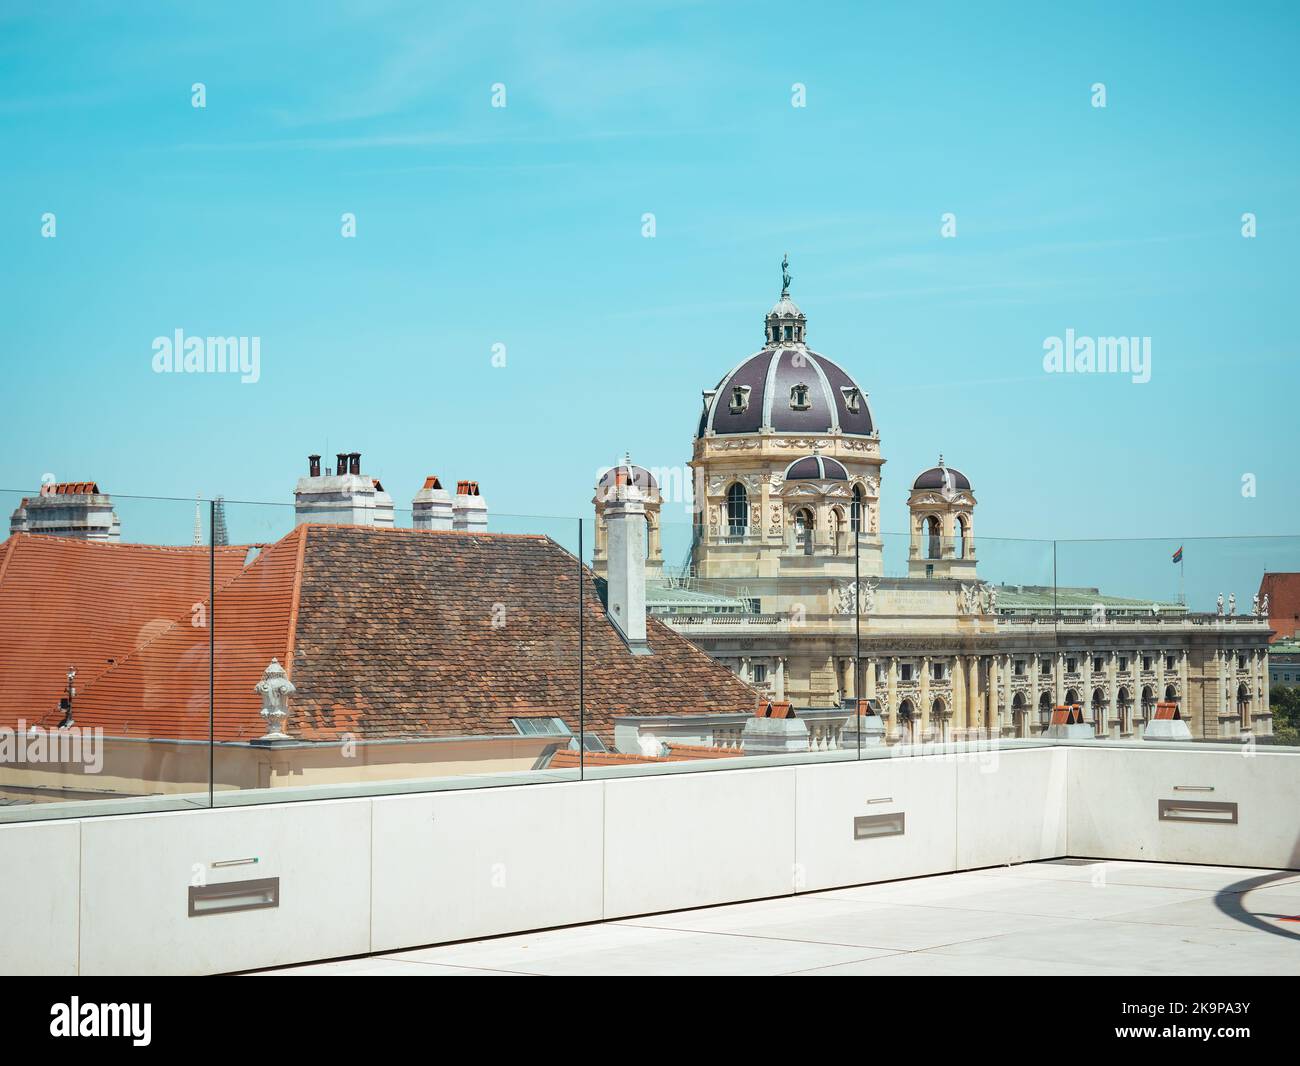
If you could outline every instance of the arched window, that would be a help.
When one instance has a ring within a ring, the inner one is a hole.
[[[930,515],[924,521],[924,526],[927,543],[926,548],[926,558],[933,559],[941,559],[941,525],[937,516]]]
[[[1145,686],[1142,691],[1141,698],[1141,715],[1144,720],[1151,720],[1154,716],[1156,699],[1154,691],[1151,686]]]
[[[969,541],[966,516],[960,515],[956,517],[955,528],[956,535],[955,550],[955,556],[963,559],[967,557]]]
[[[833,508],[829,515],[829,531],[833,552],[838,555],[841,551],[841,535],[844,528],[844,519],[843,512],[838,508]]]
[[[910,699],[905,698],[899,705],[898,714],[898,731],[900,742],[909,743],[915,741],[915,714],[914,707]]]
[[[1243,684],[1238,686],[1237,695],[1237,709],[1240,720],[1240,727],[1246,727],[1250,725],[1250,693],[1247,685]]]
[[[814,514],[810,509],[802,508],[796,511],[794,518],[796,539],[797,545],[806,548],[812,544],[815,523]]]
[[[1023,693],[1018,692],[1013,696],[1012,709],[1012,715],[1015,737],[1024,738],[1028,736],[1028,725],[1026,718],[1025,702]]]
[[[1049,725],[1052,708],[1052,699],[1050,693],[1042,692],[1038,704],[1041,724],[1045,726]]]
[[[855,484],[853,488],[851,511],[851,527],[853,533],[858,534],[869,528],[869,523],[866,519],[866,509],[865,492],[861,484]]]
[[[742,536],[746,533],[748,524],[748,502],[746,490],[742,484],[736,482],[731,485],[727,493],[727,522],[729,534],[733,536]]]
[[[1119,719],[1119,726],[1121,735],[1127,735],[1131,730],[1130,718],[1131,714],[1131,697],[1127,688],[1119,687],[1117,695],[1117,715]]]
[[[1098,734],[1105,734],[1109,731],[1108,713],[1104,694],[1102,688],[1096,688],[1092,695],[1092,712],[1094,724]]]

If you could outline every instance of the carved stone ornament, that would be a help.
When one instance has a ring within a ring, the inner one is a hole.
[[[260,714],[267,722],[268,731],[261,739],[265,741],[291,739],[284,730],[288,715],[288,697],[296,691],[295,687],[288,679],[286,672],[274,657],[265,670],[261,680],[255,685],[253,691],[262,696],[262,706]]]

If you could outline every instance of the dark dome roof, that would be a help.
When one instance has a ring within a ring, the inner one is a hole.
[[[598,491],[613,489],[620,483],[625,484],[634,483],[644,495],[658,490],[657,482],[648,469],[625,461],[617,466],[607,469],[600,477],[596,487]]]
[[[971,484],[968,478],[958,470],[945,466],[941,456],[939,464],[922,472],[915,480],[913,486],[913,490],[928,489],[936,489],[948,492],[971,489]]]
[[[697,435],[702,436],[710,430],[718,434],[756,433],[764,429],[779,433],[825,433],[837,430],[850,435],[870,435],[875,428],[864,391],[837,365],[829,359],[800,345],[787,348],[766,348],[745,360],[720,381],[701,417]],[[743,390],[735,403],[734,389]],[[797,385],[806,388],[796,395]]]
[[[801,480],[833,480],[848,481],[849,477],[845,467],[837,460],[819,455],[809,455],[796,460],[787,467],[784,476],[784,481]]]

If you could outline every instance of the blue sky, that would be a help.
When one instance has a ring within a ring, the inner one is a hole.
[[[61,479],[95,478],[112,493],[287,502],[309,451],[358,450],[403,506],[427,473],[478,479],[495,512],[587,516],[594,474],[627,450],[648,467],[685,463],[703,389],[760,345],[762,314],[778,295],[780,256],[787,251],[813,346],[843,364],[869,393],[886,457],[882,528],[904,531],[906,487],[941,452],[973,478],[983,537],[1190,537],[1297,532],[1295,290],[1300,18],[1292,4],[644,4],[360,4],[65,5],[9,3],[0,7],[0,247],[6,404],[0,487],[31,490],[47,470]],[[261,381],[153,373],[151,341],[175,331],[260,337]],[[1152,381],[1043,373],[1043,340],[1063,333],[1152,337]],[[1262,552],[1270,569],[1300,568],[1293,549]],[[340,238],[341,213],[356,213],[357,238]],[[57,214],[57,238],[41,238],[42,213]],[[1258,237],[1241,237],[1242,213],[1257,214]],[[939,236],[944,212],[957,215],[957,238]],[[792,83],[807,85],[807,107],[791,108]],[[507,108],[490,107],[494,82],[506,84]],[[192,83],[205,83],[207,108],[191,107]],[[1106,84],[1107,108],[1091,107],[1093,83]],[[656,215],[656,237],[641,237],[643,213]],[[491,365],[495,343],[506,344],[506,367]],[[1242,497],[1244,473],[1257,477],[1257,495]]]

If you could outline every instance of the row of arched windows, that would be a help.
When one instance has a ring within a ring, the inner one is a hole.
[[[740,482],[735,482],[728,488],[726,496],[726,522],[728,534],[734,536],[743,536],[748,532],[749,520],[749,503],[747,491]],[[865,493],[861,485],[853,485],[849,524],[853,533],[863,532],[867,507]],[[805,536],[811,533],[815,525],[814,511],[809,508],[800,508],[794,515],[798,541],[802,544]],[[832,520],[837,523],[841,521],[836,511]],[[837,527],[833,532],[839,532]]]
[[[940,520],[936,515],[929,515],[924,521],[924,532],[926,551],[925,559],[942,559],[942,528]],[[965,515],[957,515],[955,522],[954,553],[955,558],[966,558],[969,544],[968,523]]]

